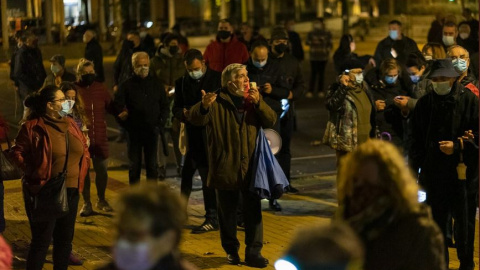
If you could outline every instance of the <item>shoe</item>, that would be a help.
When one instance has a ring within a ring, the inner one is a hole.
[[[322,99],[325,98],[325,93],[323,92],[319,92],[318,95],[318,97]]]
[[[248,266],[256,268],[263,268],[267,267],[269,263],[268,259],[267,259],[260,255],[256,256],[250,256],[245,258],[245,264]]]
[[[286,192],[292,194],[298,194],[299,192],[299,190],[295,188],[291,185],[290,185],[286,188]]]
[[[68,264],[70,265],[74,265],[78,266],[83,265],[83,262],[78,255],[73,254],[73,252],[71,252],[69,256]]]
[[[307,92],[305,95],[306,98],[313,98],[313,96],[312,92]]]
[[[91,202],[85,202],[80,212],[80,216],[84,217],[89,216],[93,214],[93,211]]]
[[[269,208],[274,211],[279,212],[277,211],[282,211],[281,205],[276,201],[278,200],[269,200]]]
[[[240,263],[240,258],[238,254],[239,253],[233,254],[233,253],[231,254],[227,254],[227,260],[229,264],[234,265],[239,265]]]
[[[201,225],[192,229],[192,234],[199,234],[218,230],[218,223],[210,220],[205,220],[205,222]]]
[[[98,200],[96,204],[96,208],[98,208],[100,210],[107,212],[112,212],[113,210],[111,206],[109,204],[105,199],[101,200]]]
[[[158,176],[159,180],[164,180],[166,177],[166,170],[165,166],[160,166],[162,167],[158,167]]]

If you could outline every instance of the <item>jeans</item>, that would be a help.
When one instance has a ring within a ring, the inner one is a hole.
[[[315,86],[318,76],[319,82],[318,87],[319,91],[317,92],[323,92],[324,88],[325,66],[326,68],[327,61],[310,61],[311,65],[311,72],[309,92],[315,92]]]
[[[158,131],[154,130],[129,130],[127,143],[129,163],[129,183],[132,185],[139,182],[140,180],[142,160],[142,151],[143,151],[145,163],[146,173],[147,180],[151,180],[155,181],[158,179],[157,162],[157,151]]]
[[[97,189],[97,195],[99,200],[105,200],[105,193],[107,185],[108,176],[107,169],[108,161],[105,159],[93,157],[92,160],[94,170],[96,174],[95,178],[95,182]],[[89,173],[87,173],[84,184],[84,188],[82,193],[83,197],[85,203],[90,202],[90,196],[91,178]]]
[[[48,249],[53,236],[53,258],[54,270],[66,270],[68,267],[69,258],[72,248],[72,243],[74,235],[75,224],[78,207],[79,197],[79,192],[77,188],[67,188],[67,194],[68,198],[69,212],[66,216],[48,221],[33,222],[30,217],[30,201],[24,196],[27,214],[30,224],[32,239],[30,245],[30,250],[27,259],[26,270],[41,270],[43,267]]]
[[[238,190],[216,190],[217,199],[221,241],[222,246],[227,254],[237,254],[240,246],[237,236],[237,215],[236,211],[240,193]],[[246,247],[245,252],[245,257],[255,257],[261,255],[261,250],[263,246],[263,228],[261,206],[261,201],[259,197],[247,190],[242,190],[241,194],[243,198],[243,205],[245,228],[245,243]]]

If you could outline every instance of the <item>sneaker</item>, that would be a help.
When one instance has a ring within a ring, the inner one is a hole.
[[[113,210],[111,206],[109,204],[105,199],[101,200],[98,200],[96,204],[96,208],[98,208],[100,210],[107,212],[112,212]]]
[[[80,212],[80,216],[84,217],[89,216],[93,214],[93,211],[91,202],[85,202]]]
[[[307,92],[305,95],[306,98],[313,98],[313,93],[311,92]]]
[[[295,188],[291,185],[290,185],[286,188],[286,192],[292,194],[298,194],[299,192],[299,190]]]
[[[201,225],[192,229],[192,234],[199,234],[207,232],[214,231],[218,230],[218,224],[217,222],[213,222],[210,220],[205,220],[205,222]]]
[[[78,266],[83,265],[83,262],[78,255],[75,255],[72,251],[69,256],[68,264],[70,265],[74,265]]]
[[[322,99],[325,98],[325,93],[323,92],[319,92],[318,95],[318,97]]]

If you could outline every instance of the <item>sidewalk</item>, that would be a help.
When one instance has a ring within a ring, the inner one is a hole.
[[[264,224],[264,244],[263,255],[270,260],[270,265],[265,269],[273,269],[273,262],[280,257],[297,230],[303,227],[318,224],[328,224],[336,209],[336,185],[334,176],[314,176],[295,180],[295,185],[300,191],[299,195],[284,195],[280,201],[284,211],[276,213],[268,211],[268,201],[262,201]],[[191,228],[202,223],[204,214],[202,196],[200,190],[192,193],[188,207],[189,217],[188,224],[185,228],[181,248],[184,257],[201,269],[237,269],[238,266],[231,266],[226,263],[225,254],[221,247],[218,231],[198,235],[190,234]],[[83,266],[73,266],[68,269],[95,269],[111,259],[110,250],[114,232],[111,225],[115,214],[105,213],[98,213],[86,218],[78,216],[73,246],[74,252],[84,258],[85,262]],[[19,181],[6,181],[5,186],[5,214],[7,221],[7,227],[4,236],[11,245],[15,255],[14,269],[25,269],[25,256],[30,237],[30,231],[24,208]],[[120,193],[128,188],[128,175],[126,170],[110,170],[107,197],[114,204],[115,200]],[[459,263],[455,251],[450,249],[451,269],[458,269]],[[166,182],[179,192],[179,178],[168,178]],[[44,269],[53,269],[50,251]],[[475,249],[475,261],[478,266],[478,238],[476,236]],[[244,258],[244,246],[241,240],[240,256]],[[244,232],[240,231],[238,235],[239,239],[244,240]],[[92,184],[92,193],[96,195],[94,183]],[[477,235],[478,237],[478,220],[477,222]],[[92,200],[96,199],[93,194]]]

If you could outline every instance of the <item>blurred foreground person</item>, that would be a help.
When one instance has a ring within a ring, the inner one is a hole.
[[[99,269],[104,270],[159,270],[163,269],[174,270],[191,270],[196,269],[193,265],[181,259],[179,247],[182,229],[187,217],[185,203],[177,192],[164,183],[151,183],[144,185],[137,185],[119,197],[117,220],[114,226],[116,232],[116,239],[113,248],[113,262]]]
[[[378,140],[370,140],[342,159],[338,176],[339,218],[349,224],[360,237],[364,243],[366,252],[365,261],[365,269],[415,270],[420,269],[431,270],[446,269],[443,239],[440,230],[433,220],[428,207],[417,202],[418,187],[413,176],[407,167],[403,158],[396,147],[389,143]]]
[[[315,226],[299,231],[289,246],[284,256],[275,263],[275,270],[311,270],[315,269],[350,270],[359,270],[363,269],[364,248],[360,240],[353,230],[347,225],[340,223],[333,223],[332,225],[326,226]]]

